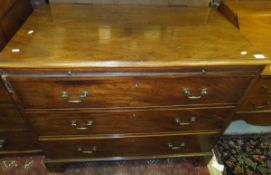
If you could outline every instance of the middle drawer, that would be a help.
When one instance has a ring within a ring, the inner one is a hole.
[[[29,113],[28,115],[29,119],[40,136],[67,135],[101,134],[116,134],[139,133],[167,132],[190,131],[199,131],[222,130],[225,125],[227,124],[232,112],[232,108],[227,109],[206,109],[198,110],[194,109],[186,110],[168,110],[146,111],[102,112],[71,112],[37,113]]]

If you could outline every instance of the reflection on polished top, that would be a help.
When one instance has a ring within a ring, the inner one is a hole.
[[[228,0],[224,2],[238,15],[240,26],[241,33],[243,33],[253,45],[257,48],[258,48],[266,54],[271,56],[271,46],[270,48],[271,34],[270,30],[271,28],[271,1],[269,0],[241,0],[243,1],[237,0]],[[271,66],[267,66],[263,73],[264,74],[271,74]]]
[[[232,10],[233,10],[239,14],[245,14],[250,15],[252,14],[260,16],[266,16],[266,15],[270,16],[271,12],[271,1],[269,0],[225,0],[226,4],[228,4]]]
[[[156,67],[163,66],[234,65],[265,64],[269,62],[268,59],[255,59],[254,54],[259,52],[243,37],[237,29],[233,26],[215,9],[204,7],[169,7],[147,6],[109,5],[66,5],[60,4],[58,5],[45,6],[35,11],[0,54],[0,67],[64,67],[68,66],[79,67],[90,67],[94,66],[103,67]]]

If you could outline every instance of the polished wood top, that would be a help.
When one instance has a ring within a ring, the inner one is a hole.
[[[255,59],[254,54],[260,51],[254,48],[240,33],[237,29],[224,18],[217,10],[206,7],[170,7],[148,6],[110,5],[71,5],[57,4],[49,6],[44,6],[35,11],[0,54],[0,67],[5,68],[27,68],[68,67],[153,67],[180,66],[225,65],[257,65],[270,63],[269,59]],[[247,54],[241,54],[245,50]]]
[[[245,15],[252,15],[250,14],[261,16],[270,15],[271,13],[271,1],[269,0],[224,0],[225,3],[233,10],[239,14]]]
[[[271,1],[269,0],[241,0],[243,1],[237,0],[226,0],[225,3],[237,14],[239,18],[240,28],[241,33],[243,33],[250,41],[255,47],[260,49],[262,51],[268,55],[271,55],[271,46],[270,48],[271,40],[271,31],[270,33],[271,25]],[[271,76],[271,67],[267,66],[265,70],[264,69],[263,74],[270,74]]]

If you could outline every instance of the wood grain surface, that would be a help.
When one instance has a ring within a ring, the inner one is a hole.
[[[175,66],[223,65],[259,65],[269,63],[269,59],[255,59],[254,54],[260,51],[251,45],[232,24],[227,21],[216,9],[205,7],[168,7],[146,6],[118,5],[82,5],[54,4],[50,6],[43,6],[35,11],[0,54],[0,67],[4,68],[8,67],[19,68],[27,67],[32,68],[65,67],[152,67]],[[246,51],[248,55],[242,55],[241,51]],[[34,33],[28,34],[32,29]],[[15,48],[15,53],[11,51]]]

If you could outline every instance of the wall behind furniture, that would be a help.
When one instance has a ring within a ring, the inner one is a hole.
[[[44,4],[46,3],[46,0],[31,0],[32,5],[34,8]]]

